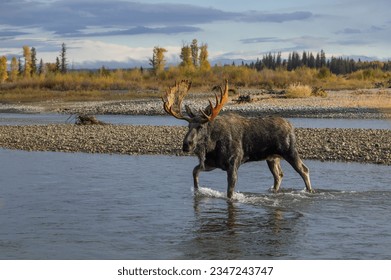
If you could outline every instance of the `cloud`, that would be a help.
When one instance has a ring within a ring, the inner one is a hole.
[[[200,28],[189,26],[177,26],[159,27],[153,28],[142,26],[138,26],[136,27],[127,29],[113,30],[105,31],[104,27],[101,31],[96,31],[92,32],[88,31],[88,29],[83,32],[69,34],[68,36],[72,37],[76,37],[109,36],[128,35],[151,34],[174,34],[190,32],[197,32],[203,30]]]
[[[335,34],[342,34],[346,35],[359,34],[370,33],[374,33],[384,31],[388,29],[384,26],[377,26],[373,25],[365,29],[359,30],[361,29],[351,28],[346,28],[342,30],[338,30]]]
[[[210,23],[218,21],[263,22],[273,22],[278,23],[296,20],[306,20],[313,17],[313,13],[302,11],[287,13],[268,13],[260,11],[234,12],[229,12],[210,7],[204,7],[186,4],[160,3],[156,4],[136,2],[131,2],[123,0],[74,0],[45,2],[20,0],[4,2],[0,11],[0,24],[4,24],[21,27],[28,26],[41,27],[59,36],[76,37],[83,35],[90,37],[95,35],[82,33],[90,26],[98,26],[102,28],[118,28],[118,31],[96,33],[95,36],[128,35],[149,34],[153,33],[170,34],[202,31],[197,25]],[[11,32],[6,29],[2,32]]]
[[[0,12],[0,24],[4,24],[16,26],[42,26],[47,30],[52,31],[59,35],[78,36],[81,30],[85,29],[89,26],[116,27],[126,27],[131,30],[139,26],[150,27],[145,29],[146,33],[150,33],[154,26],[154,31],[161,32],[167,31],[170,34],[174,32],[194,32],[195,28],[184,27],[184,26],[211,22],[217,20],[222,20],[229,19],[232,14],[211,8],[205,8],[191,5],[177,4],[148,4],[136,2],[130,2],[119,0],[110,1],[108,0],[71,0],[67,1],[60,1],[45,3],[28,1],[3,3]],[[139,29],[137,35],[143,30]],[[156,27],[164,27],[157,30]]]
[[[289,13],[268,13],[257,11],[248,11],[250,12],[245,12],[241,15],[237,17],[238,22],[239,21],[248,22],[269,22],[280,23],[289,21],[306,20],[310,19],[314,16],[311,12],[301,11],[297,11]]]
[[[276,37],[257,37],[255,38],[249,38],[241,39],[240,42],[242,42],[244,44],[264,43],[269,42],[280,42],[283,40]]]
[[[281,51],[293,51],[311,49],[319,49],[323,47],[328,42],[327,38],[315,36],[302,36],[298,37],[283,38],[273,37],[263,37],[247,38],[239,40],[244,44],[270,43],[276,44],[279,43],[285,43],[282,45],[290,44],[294,46],[290,47],[284,47],[284,49],[275,49],[276,52]]]
[[[358,29],[352,28],[345,28],[345,29],[337,31],[336,34],[358,34],[362,33],[362,31]]]

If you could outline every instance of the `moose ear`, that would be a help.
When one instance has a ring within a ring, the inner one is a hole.
[[[190,118],[192,118],[196,117],[194,113],[192,112],[191,108],[187,105],[185,105],[185,108],[186,112]]]

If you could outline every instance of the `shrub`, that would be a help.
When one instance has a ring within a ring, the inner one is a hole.
[[[311,96],[312,94],[312,89],[310,86],[306,85],[302,85],[299,83],[295,84],[290,84],[286,90],[286,95],[284,95],[288,98],[306,98]]]

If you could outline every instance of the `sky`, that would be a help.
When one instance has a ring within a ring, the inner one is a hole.
[[[8,58],[22,56],[22,46],[27,45],[36,49],[38,59],[42,58],[44,62],[53,62],[60,53],[62,43],[66,43],[68,64],[73,68],[95,68],[103,66],[111,68],[146,66],[155,46],[167,48],[166,58],[167,63],[177,65],[180,61],[179,54],[182,46],[191,43],[194,38],[201,44],[207,44],[211,63],[226,59],[255,60],[270,52],[274,53],[281,52],[283,56],[294,51],[301,53],[305,51],[316,53],[323,49],[327,56],[343,56],[385,60],[391,59],[391,18],[389,14],[391,7],[391,1],[387,0],[218,0],[145,0],[141,1],[121,0],[0,0],[0,56],[4,55]]]

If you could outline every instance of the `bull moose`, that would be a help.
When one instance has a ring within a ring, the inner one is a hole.
[[[198,156],[199,164],[193,169],[194,189],[197,190],[199,185],[199,172],[208,171],[219,168],[227,172],[228,185],[227,190],[227,197],[232,198],[237,178],[238,169],[241,164],[246,162],[266,160],[268,166],[274,178],[273,191],[278,193],[283,175],[280,163],[281,158],[285,159],[301,176],[308,192],[313,192],[310,181],[309,171],[300,158],[296,148],[296,140],[293,127],[287,120],[279,117],[245,117],[235,114],[225,114],[218,116],[221,110],[228,100],[228,83],[226,79],[224,92],[220,86],[220,97],[216,94],[216,103],[213,107],[211,100],[205,110],[200,109],[197,113],[193,112],[189,106],[185,105],[186,115],[182,113],[182,102],[191,87],[191,82],[184,80],[168,89],[162,97],[164,110],[170,115],[178,119],[186,120],[189,124],[187,133],[183,141],[183,152],[193,152]]]

